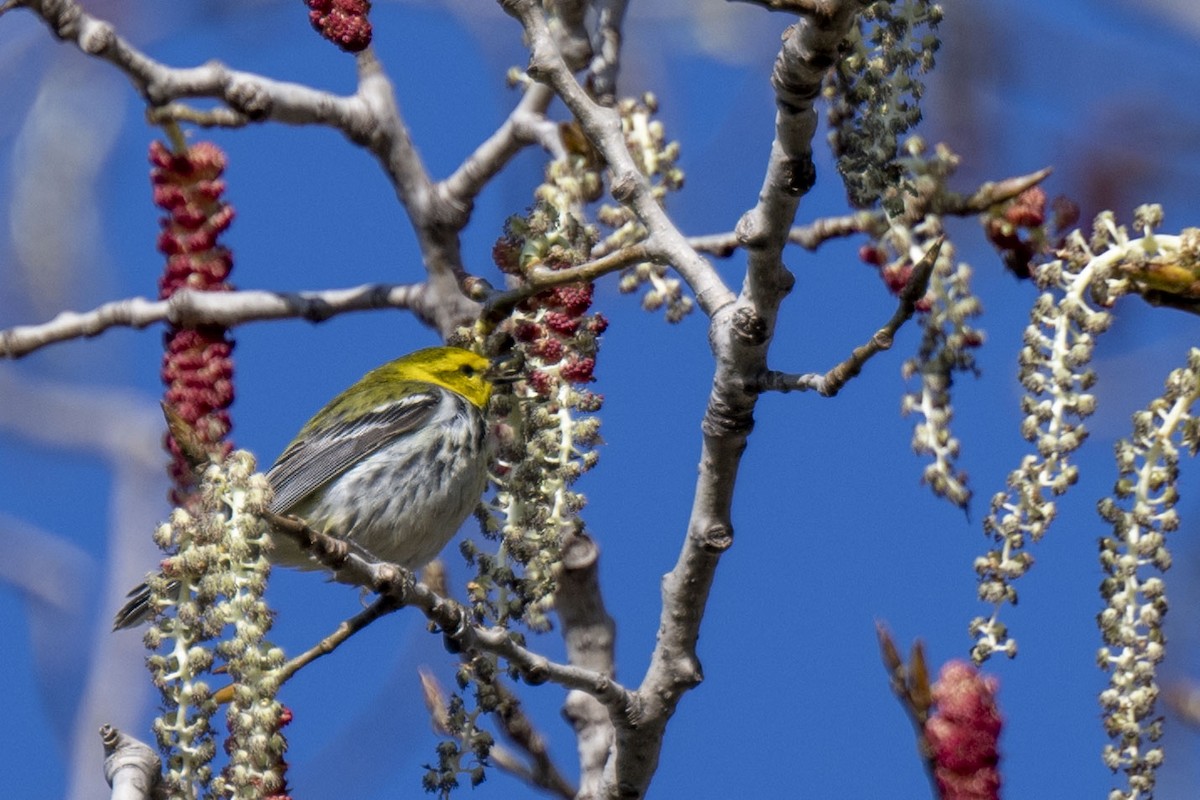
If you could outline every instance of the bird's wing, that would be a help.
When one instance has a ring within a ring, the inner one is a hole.
[[[414,392],[380,407],[351,422],[340,421],[324,429],[299,437],[279,457],[266,476],[275,492],[270,511],[287,514],[303,499],[336,478],[354,465],[398,438],[426,424],[440,402],[440,394],[437,390]]]

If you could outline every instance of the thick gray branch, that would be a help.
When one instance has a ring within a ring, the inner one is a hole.
[[[695,647],[719,556],[733,543],[731,511],[733,489],[748,435],[752,428],[759,379],[766,371],[766,355],[779,305],[794,282],[780,259],[801,197],[811,186],[814,178],[811,151],[817,116],[811,102],[819,94],[821,80],[853,23],[859,3],[850,1],[822,3],[820,12],[804,17],[787,33],[771,79],[777,95],[776,134],[758,204],[739,221],[738,236],[748,251],[748,273],[740,297],[711,316],[710,338],[717,366],[702,428],[703,438],[699,472],[687,534],[675,568],[662,581],[663,604],[657,642],[648,671],[636,694],[641,701],[639,725],[617,727],[617,763],[609,797],[630,797],[643,795],[655,770],[666,724],[683,694],[703,679]]]
[[[593,538],[578,532],[563,542],[562,570],[558,578],[555,605],[561,624],[569,663],[615,678],[615,623],[607,611],[601,594],[598,576],[599,549]],[[575,730],[581,771],[577,800],[588,800],[599,796],[606,766],[610,762],[614,736],[614,727],[607,709],[593,697],[582,691],[569,691],[562,713]]]
[[[540,5],[532,0],[500,0],[506,11],[522,21],[531,49],[529,76],[550,85],[566,104],[610,168],[614,198],[631,208],[648,231],[643,245],[674,266],[695,293],[699,306],[711,317],[710,332],[717,368],[703,427],[703,449],[691,520],[676,568],[664,578],[662,612],[658,640],[649,669],[634,697],[637,705],[623,716],[613,704],[608,706],[617,742],[596,796],[610,799],[643,797],[656,770],[665,727],[682,695],[702,680],[695,647],[718,557],[733,542],[730,509],[737,470],[752,423],[759,379],[766,371],[766,349],[773,331],[775,315],[792,282],[780,259],[799,200],[813,183],[811,140],[817,126],[812,101],[819,94],[821,80],[852,24],[858,4],[852,1],[823,3],[788,33],[772,79],[778,98],[776,136],[758,205],[744,216],[737,229],[741,243],[750,250],[749,271],[741,296],[735,298],[706,260],[700,257],[665,215],[627,151],[615,112],[592,101],[575,79],[555,45]]]

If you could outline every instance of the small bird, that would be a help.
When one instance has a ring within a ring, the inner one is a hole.
[[[417,351],[372,370],[316,413],[278,458],[266,476],[275,494],[269,509],[277,514],[298,516],[316,530],[352,542],[376,558],[415,570],[436,557],[476,506],[487,482],[490,438],[484,414],[495,380],[487,358],[457,347],[435,347]],[[275,564],[316,570],[322,566],[290,538],[277,535],[267,557]],[[144,584],[130,592],[130,601],[115,615],[114,629],[133,627],[148,618],[151,613],[149,588]]]

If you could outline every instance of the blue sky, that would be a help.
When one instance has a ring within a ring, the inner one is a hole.
[[[955,425],[977,497],[969,519],[919,486],[921,461],[909,451],[912,420],[900,417],[901,365],[919,342],[912,326],[835,399],[796,395],[763,397],[734,500],[735,543],[719,569],[699,645],[706,682],[684,699],[668,730],[654,797],[923,797],[929,793],[910,730],[877,657],[873,622],[886,620],[902,644],[922,637],[934,664],[968,653],[967,621],[980,612],[971,561],[987,547],[978,522],[1022,453],[1015,357],[1034,288],[1007,275],[970,220],[950,225],[985,305],[981,379],[957,383]],[[168,512],[154,454],[160,332],[118,330],[0,365],[0,407],[24,408],[26,386],[37,393],[21,422],[0,414],[0,544],[9,555],[0,573],[0,623],[8,639],[0,665],[9,719],[0,741],[0,794],[16,797],[105,797],[101,776],[68,768],[99,718],[147,736],[153,704],[135,633],[114,644],[106,630],[118,587],[154,564],[149,529]],[[946,40],[920,131],[963,155],[957,188],[1054,165],[1047,189],[1080,200],[1085,218],[1110,205],[1124,223],[1139,202],[1163,202],[1168,231],[1199,223],[1200,22],[1109,2],[1053,4],[947,3]],[[40,321],[61,306],[84,310],[107,300],[153,293],[159,267],[145,156],[151,131],[128,84],[54,40],[24,11],[0,17],[0,24],[0,176],[0,327]],[[1200,320],[1128,299],[1097,349],[1100,406],[1079,459],[1082,473],[1006,618],[1023,648],[1017,661],[988,665],[1001,681],[1007,797],[1103,797],[1113,782],[1098,757],[1104,740],[1094,696],[1107,680],[1094,666],[1099,573],[1095,540],[1106,532],[1093,507],[1114,480],[1110,446],[1197,339]],[[605,400],[601,465],[582,481],[588,526],[603,547],[602,582],[618,628],[618,678],[635,684],[647,665],[658,623],[659,577],[673,565],[688,516],[711,364],[700,314],[670,327],[608,281],[599,284],[596,307],[612,320],[596,371]],[[292,290],[418,280],[417,248],[392,191],[372,160],[331,131],[270,126],[207,134],[229,153],[228,196],[239,215],[229,235],[238,287]],[[766,77],[787,17],[732,3],[719,16],[662,2],[636,10],[630,22],[624,92],[656,91],[669,136],[681,141],[687,184],[667,208],[686,234],[728,231],[756,198],[770,141],[774,102]],[[288,733],[296,796],[419,797],[420,765],[434,758],[414,668],[428,664],[448,681],[455,662],[412,612],[383,621],[291,682],[283,695],[297,716]],[[525,62],[517,24],[490,8],[471,21],[434,6],[376,4],[376,45],[430,172],[441,178],[502,120],[516,97],[502,86],[505,67]],[[401,313],[345,315],[318,326],[294,321],[238,329],[235,440],[268,463],[319,405],[371,367],[435,338]],[[145,3],[92,5],[156,58],[181,66],[217,57],[236,67],[345,92],[353,88],[353,62],[313,35],[296,3],[175,3],[169,13]],[[785,256],[798,284],[781,311],[772,367],[799,372],[828,369],[890,316],[894,304],[850,241]],[[37,224],[14,205],[29,165],[53,137],[32,125],[46,104],[84,109],[53,121],[69,157],[38,174],[72,216],[40,221],[63,237],[55,277],[20,260],[21,235]],[[355,591],[282,570],[272,580],[277,642],[300,651],[359,607]],[[1200,668],[1196,621],[1195,466],[1184,464],[1183,526],[1176,536],[1167,678],[1183,680]],[[506,215],[524,209],[541,172],[538,154],[527,153],[481,197],[463,243],[469,266],[494,278],[487,255]],[[1170,722],[1159,798],[1192,797],[1200,780],[1197,735]],[[549,685],[521,692],[560,764],[573,773],[574,743],[558,713],[563,693]],[[846,211],[830,158],[818,149],[818,187],[802,202],[798,222]],[[113,564],[108,557],[116,524],[123,535],[146,538],[144,564]],[[531,795],[495,770],[476,796]],[[61,426],[56,401],[82,398],[79,432]],[[718,264],[730,285],[739,286],[744,262],[738,256]],[[96,694],[120,666],[128,693]],[[453,577],[467,574],[453,548],[446,556]],[[50,585],[61,605],[35,600]],[[552,635],[537,644],[559,655]]]

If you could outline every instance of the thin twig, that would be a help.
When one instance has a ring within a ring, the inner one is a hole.
[[[971,195],[948,193],[908,198],[904,220],[919,220],[930,212],[945,216],[969,216],[982,213],[999,203],[1011,200],[1029,188],[1038,184],[1052,173],[1049,167],[1034,172],[994,182],[985,182]],[[861,211],[846,215],[818,219],[809,224],[790,228],[787,242],[815,252],[824,242],[861,233],[877,234],[887,230],[890,224],[885,213],[881,211]],[[744,244],[735,231],[689,237],[687,241],[695,250],[719,257],[729,257]]]
[[[483,316],[495,318],[505,317],[511,309],[523,300],[547,289],[562,285],[592,281],[600,277],[642,262],[662,263],[666,256],[658,252],[644,241],[612,252],[587,262],[563,270],[533,269],[527,274],[525,282],[514,288],[497,292],[487,299]]]
[[[566,800],[577,796],[576,790],[559,772],[546,751],[544,740],[532,726],[522,710],[517,699],[500,679],[496,678],[487,684],[498,694],[498,709],[491,714],[507,737],[531,757],[534,764],[526,764],[515,751],[494,742],[488,752],[488,761],[529,785],[536,786]],[[424,667],[419,672],[424,700],[434,728],[440,735],[455,738],[465,744],[463,735],[451,730],[445,692],[435,675]],[[507,709],[510,705],[515,716],[512,723],[517,730],[509,731],[505,719],[507,713],[499,709]],[[476,672],[473,679],[483,681],[482,677]],[[527,731],[521,731],[522,726],[527,727]]]
[[[611,192],[614,198],[631,209],[648,232],[646,245],[664,256],[690,287],[700,308],[711,315],[733,302],[734,296],[712,265],[687,245],[685,238],[671,222],[655,195],[647,177],[640,171],[628,148],[616,110],[596,103],[578,82],[557,46],[547,23],[542,3],[531,0],[500,0],[501,7],[521,22],[528,38],[531,55],[527,73],[534,80],[551,87],[578,121],[591,143],[602,155],[611,173]]]
[[[382,596],[362,611],[350,618],[341,622],[336,629],[308,650],[294,657],[273,673],[279,684],[286,682],[301,669],[319,658],[331,653],[351,637],[379,619],[399,609],[392,597]]]
[[[891,348],[896,333],[915,313],[917,303],[926,294],[935,263],[945,237],[939,237],[915,266],[907,284],[901,293],[899,305],[888,322],[873,335],[866,343],[855,348],[847,359],[823,374],[811,373],[797,375],[770,370],[764,375],[759,391],[777,391],[784,392],[813,390],[826,397],[835,396],[847,382],[857,376],[868,361],[877,354]]]

